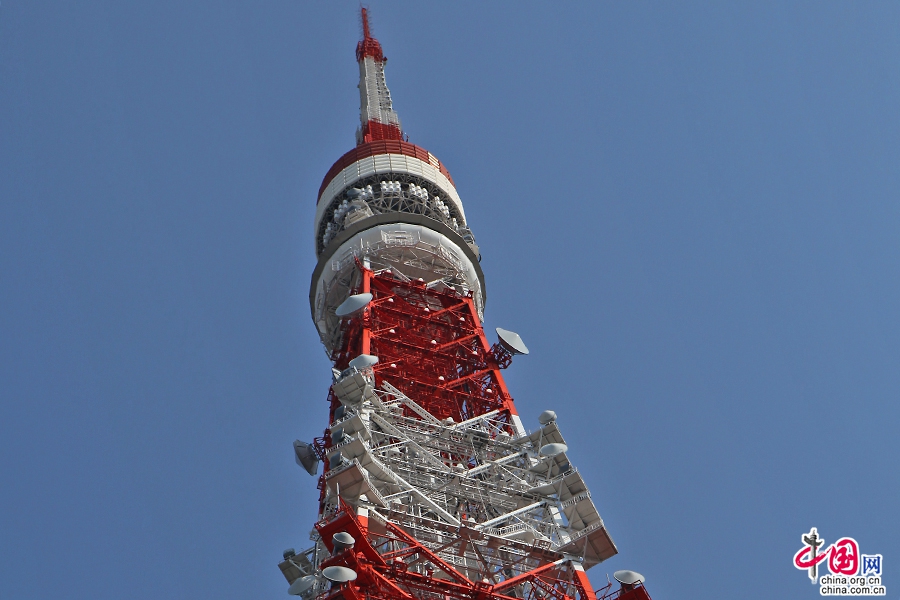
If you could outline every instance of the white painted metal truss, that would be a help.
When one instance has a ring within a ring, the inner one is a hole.
[[[386,381],[376,390],[372,370],[351,368],[337,375],[333,389],[344,408],[330,428],[333,446],[325,451],[332,467],[325,474],[327,489],[323,519],[339,510],[338,497],[366,512],[372,520],[397,523],[439,556],[474,581],[500,581],[554,560],[571,559],[582,562],[586,569],[615,554],[616,549],[591,498],[587,486],[564,452],[551,457],[540,455],[540,448],[565,442],[555,421],[532,433],[509,433],[509,424],[496,410],[461,423],[441,421]],[[314,534],[317,545],[303,554],[311,572],[328,552]],[[429,569],[424,562],[414,568]]]
[[[422,215],[441,223],[460,235],[477,255],[478,249],[472,231],[465,225],[464,218],[453,202],[447,201],[446,196],[442,199],[440,188],[416,175],[391,173],[389,178],[383,176],[372,176],[362,179],[333,198],[322,214],[317,227],[316,253],[321,254],[338,233],[358,222],[374,215],[389,213],[401,213]]]
[[[404,183],[413,183],[427,189],[431,196],[439,196],[449,207],[452,214],[463,227],[467,224],[462,202],[455,187],[440,170],[438,166],[411,156],[399,154],[379,154],[360,159],[346,167],[333,178],[324,189],[318,201],[314,223],[317,255],[321,250],[320,245],[326,222],[329,218],[326,213],[333,210],[346,196],[346,191],[352,187],[362,188],[371,183],[375,189],[381,180],[392,180]]]
[[[399,130],[401,126],[398,115],[393,109],[390,92],[386,84],[384,69],[384,61],[376,61],[372,56],[367,56],[359,61],[360,77],[360,91],[361,107],[360,114],[361,124],[365,125],[368,121],[374,121],[382,124],[396,126]],[[361,135],[358,131],[357,138],[357,143],[361,143]]]
[[[454,205],[442,200],[436,187],[413,176],[401,174],[394,179],[386,179],[382,177],[368,177],[338,196],[326,210],[320,223],[316,251],[319,255],[339,233],[348,227],[372,216],[388,213],[400,213],[422,215],[445,225],[461,236],[477,255],[478,248],[471,230],[460,221],[460,216]]]

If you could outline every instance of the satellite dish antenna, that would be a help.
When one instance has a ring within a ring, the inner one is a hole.
[[[347,567],[337,566],[331,566],[322,570],[322,575],[330,581],[337,583],[344,583],[355,580],[357,577],[357,572]]]
[[[310,589],[316,582],[317,578],[313,575],[307,575],[296,580],[289,586],[288,593],[291,595],[302,595]]]
[[[540,449],[540,454],[544,456],[552,457],[563,453],[567,451],[568,449],[567,445],[562,443],[552,443],[544,445]]]
[[[372,293],[363,293],[350,296],[336,308],[335,315],[341,318],[349,316],[363,309],[372,301],[373,297]]]
[[[626,586],[633,586],[639,583],[644,583],[644,577],[639,573],[629,570],[619,570],[614,573],[614,578],[622,584]]]
[[[360,370],[377,364],[379,360],[377,356],[370,355],[366,354],[361,354],[349,362],[349,366]]]
[[[513,355],[526,355],[530,353],[521,338],[517,333],[497,327],[496,330],[501,345]]]
[[[554,411],[550,410],[546,410],[539,415],[538,420],[541,425],[547,425],[556,421],[557,419],[557,415]]]
[[[335,534],[332,539],[333,541],[335,554],[336,553],[352,547],[355,543],[355,539],[347,532],[340,532]]]
[[[296,439],[293,443],[296,463],[304,468],[310,475],[316,475],[318,469],[319,459],[311,445]]]

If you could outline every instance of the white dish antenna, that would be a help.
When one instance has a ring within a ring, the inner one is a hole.
[[[377,356],[365,354],[361,354],[349,362],[349,366],[360,370],[377,364],[379,360]]]
[[[554,411],[550,410],[546,410],[539,415],[538,420],[541,425],[547,425],[556,421],[557,419],[557,415]]]
[[[317,579],[315,575],[307,575],[296,580],[291,584],[288,590],[288,594],[298,596],[302,595],[306,592],[316,583]]]
[[[355,580],[357,577],[357,572],[347,567],[337,566],[331,566],[322,570],[322,575],[330,581],[337,583],[344,583]]]
[[[349,316],[363,309],[372,301],[373,297],[372,293],[363,293],[350,296],[336,308],[335,315],[341,318]]]
[[[304,468],[310,475],[316,475],[318,468],[319,460],[311,445],[296,439],[293,443],[296,463]]]
[[[632,586],[644,582],[644,577],[639,573],[629,570],[619,570],[614,573],[614,578],[622,584]]]
[[[497,327],[496,330],[501,345],[514,355],[526,355],[530,353],[521,338],[517,333]]]
[[[563,453],[567,451],[568,449],[567,445],[562,443],[552,443],[544,445],[540,449],[540,454],[544,456],[552,457]]]
[[[335,534],[332,539],[333,541],[335,554],[336,553],[352,547],[355,543],[355,539],[347,532],[340,532]]]

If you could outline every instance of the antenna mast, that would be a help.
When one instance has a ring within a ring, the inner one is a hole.
[[[310,475],[318,475],[319,514],[310,538],[314,545],[298,554],[290,548],[279,565],[290,585],[289,593],[311,600],[599,600],[584,571],[618,553],[585,482],[566,454],[568,450],[553,410],[542,413],[533,432],[526,431],[501,372],[528,350],[518,333],[497,328],[498,343],[489,343],[483,324],[486,289],[478,245],[466,219],[463,204],[447,168],[430,152],[405,140],[384,79],[385,58],[380,43],[371,34],[367,8],[361,8],[362,36],[355,50],[360,73],[360,121],[356,146],[335,162],[319,188],[314,229],[317,264],[312,277],[309,300],[312,317],[333,369],[327,397],[328,419],[323,434],[310,443],[294,441],[296,460]],[[640,575],[631,571],[619,571],[620,589],[602,588],[599,593],[608,600],[650,600]]]

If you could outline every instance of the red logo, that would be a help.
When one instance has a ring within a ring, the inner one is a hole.
[[[799,569],[808,569],[810,578],[814,583],[818,575],[816,567],[827,558],[829,569],[833,575],[856,575],[859,569],[859,547],[855,539],[848,537],[841,538],[819,553],[817,549],[825,543],[818,535],[814,527],[808,534],[804,534],[801,539],[804,545],[794,556],[794,564]]]
[[[859,566],[859,556],[858,543],[852,538],[846,537],[840,539],[830,547],[829,568],[833,574],[853,575],[857,574]]]

